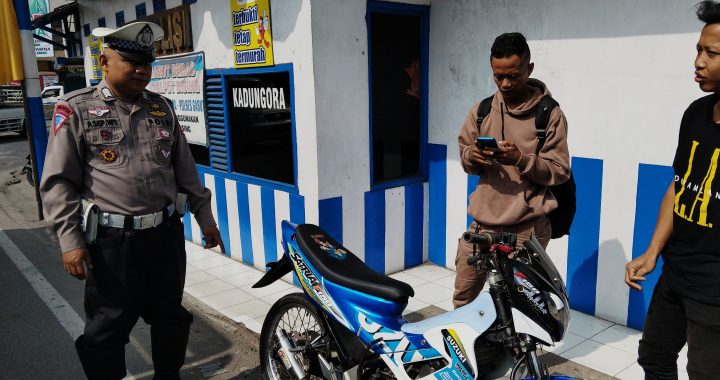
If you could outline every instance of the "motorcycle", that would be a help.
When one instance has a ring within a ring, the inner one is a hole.
[[[28,182],[31,186],[35,186],[34,176],[33,172],[33,168],[30,154],[28,154],[26,158],[27,158],[27,162],[26,163],[23,167],[20,173],[25,175],[26,178]]]
[[[550,375],[537,354],[540,345],[551,345],[562,340],[569,324],[569,302],[564,282],[537,238],[533,236],[516,250],[517,235],[510,233],[465,233],[462,238],[475,246],[477,252],[467,260],[469,264],[486,271],[488,287],[470,304],[412,324],[401,315],[414,291],[410,285],[374,271],[320,228],[310,224],[296,225],[283,220],[281,225],[284,253],[277,262],[268,263],[269,270],[253,287],[267,286],[292,271],[304,292],[285,295],[273,305],[265,318],[260,335],[261,370],[265,379],[481,379],[506,357],[513,358],[510,380],[570,380],[574,378],[561,375]]]

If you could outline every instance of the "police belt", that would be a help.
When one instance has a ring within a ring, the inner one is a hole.
[[[133,216],[104,212],[100,211],[98,215],[98,225],[103,227],[122,228],[127,229],[142,230],[157,227],[169,218],[175,211],[175,205],[171,205],[162,210],[154,213]]]

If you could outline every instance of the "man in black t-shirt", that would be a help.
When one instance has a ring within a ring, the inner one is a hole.
[[[688,360],[687,369],[690,379],[720,379],[720,177],[717,164],[720,160],[720,4],[714,1],[703,1],[698,5],[697,17],[705,23],[698,42],[695,63],[695,79],[702,91],[712,93],[692,103],[683,114],[673,167],[675,175],[662,201],[656,226],[650,243],[644,254],[627,264],[625,270],[625,281],[631,288],[640,290],[639,281],[644,281],[646,275],[655,269],[658,256],[662,254],[664,262],[661,276],[655,288],[646,319],[642,338],[640,342],[638,363],[644,368],[646,379],[678,379],[677,362],[678,354],[687,341],[688,347]]]

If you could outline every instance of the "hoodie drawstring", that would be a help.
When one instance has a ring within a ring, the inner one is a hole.
[[[503,141],[505,140],[504,129],[504,103],[501,102],[500,106],[501,110],[501,137]]]

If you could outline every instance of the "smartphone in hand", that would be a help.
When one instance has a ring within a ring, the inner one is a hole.
[[[476,145],[481,149],[498,149],[499,147],[495,138],[488,136],[481,136],[476,138]]]

